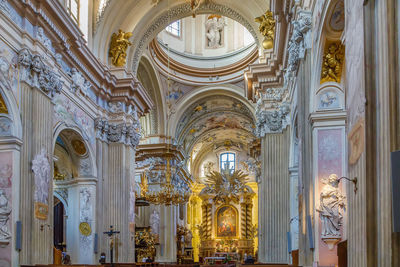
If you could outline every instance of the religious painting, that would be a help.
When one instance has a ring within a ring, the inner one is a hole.
[[[238,220],[237,215],[237,211],[234,207],[229,205],[226,205],[219,208],[216,213],[216,233],[217,237],[227,238],[232,237],[236,237],[237,235],[237,222]]]

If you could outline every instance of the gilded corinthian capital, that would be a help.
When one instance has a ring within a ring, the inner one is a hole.
[[[125,65],[126,63],[126,58],[127,54],[126,53],[128,46],[132,45],[132,44],[129,40],[133,33],[129,32],[124,32],[120,29],[118,33],[113,33],[111,38],[111,42],[110,46],[109,55],[112,59],[112,63],[114,66],[121,67]]]

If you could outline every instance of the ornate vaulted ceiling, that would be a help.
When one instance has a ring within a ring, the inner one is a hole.
[[[199,100],[187,108],[183,115],[179,121],[176,132],[176,138],[180,144],[182,144],[186,152],[190,153],[195,146],[197,151],[205,149],[216,148],[219,146],[236,146],[241,150],[246,148],[248,143],[252,142],[256,138],[253,134],[254,124],[253,116],[249,109],[241,102],[229,96],[217,95],[213,95]]]

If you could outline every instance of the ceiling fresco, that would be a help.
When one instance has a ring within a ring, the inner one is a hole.
[[[183,146],[186,152],[190,152],[195,145],[197,150],[229,140],[244,146],[255,138],[253,134],[254,124],[253,117],[249,109],[239,101],[233,98],[225,96],[213,96],[201,100],[190,106],[179,121],[177,129],[177,139]]]

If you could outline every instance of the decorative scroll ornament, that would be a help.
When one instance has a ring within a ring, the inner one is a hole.
[[[320,194],[320,207],[316,209],[320,214],[321,223],[322,223],[321,239],[327,244],[330,249],[333,249],[334,245],[341,240],[341,234],[340,230],[342,223],[343,216],[342,212],[345,208],[344,196],[340,192],[338,186],[339,180],[336,174],[331,174],[328,178],[325,185],[322,190]]]
[[[321,74],[321,79],[320,83],[331,81],[335,82],[340,83],[343,64],[344,62],[344,44],[343,46],[339,40],[334,42],[327,42],[323,58]]]
[[[293,31],[289,41],[288,48],[288,63],[285,74],[285,83],[287,83],[289,79],[295,76],[297,72],[300,60],[300,59],[304,58],[306,49],[311,48],[311,39],[310,32],[312,25],[311,14],[308,12],[301,12],[297,19],[292,22],[293,26]]]
[[[256,136],[260,137],[264,137],[267,133],[275,133],[282,132],[284,128],[288,125],[288,120],[287,116],[289,113],[289,104],[281,104],[278,110],[263,110],[260,108],[256,109],[256,125],[255,132]]]
[[[264,36],[264,39],[262,44],[264,49],[272,49],[274,45],[275,31],[275,26],[276,22],[274,18],[274,15],[272,11],[266,11],[265,14],[255,18],[255,22],[259,23],[259,29],[260,33]]]
[[[39,88],[50,97],[54,97],[56,94],[60,93],[62,89],[63,83],[60,79],[59,75],[52,71],[49,67],[44,64],[41,55],[32,55],[30,51],[26,48],[24,48],[19,51],[18,58],[18,63],[20,67],[20,80],[25,82],[31,85]]]
[[[87,95],[89,90],[90,90],[91,85],[90,82],[85,79],[83,75],[79,72],[78,72],[76,68],[71,68],[70,72],[69,74],[72,80],[71,89],[71,91],[75,93],[79,91],[80,91],[85,95]]]
[[[114,66],[121,67],[125,66],[127,53],[126,53],[128,46],[132,45],[132,43],[128,39],[134,35],[130,32],[123,32],[120,28],[118,34],[117,33],[113,33],[111,39],[110,49],[109,52],[109,56],[112,57],[112,63]]]
[[[122,143],[133,146],[134,150],[139,143],[141,137],[140,130],[140,124],[139,120],[134,120],[134,122],[130,124],[125,123],[115,124],[111,124],[104,118],[97,118],[95,121],[96,137],[104,141],[109,142],[115,142]]]
[[[8,244],[11,239],[11,234],[8,228],[8,223],[11,212],[11,207],[10,207],[8,202],[9,202],[5,192],[3,189],[0,189],[0,245],[7,244]]]

